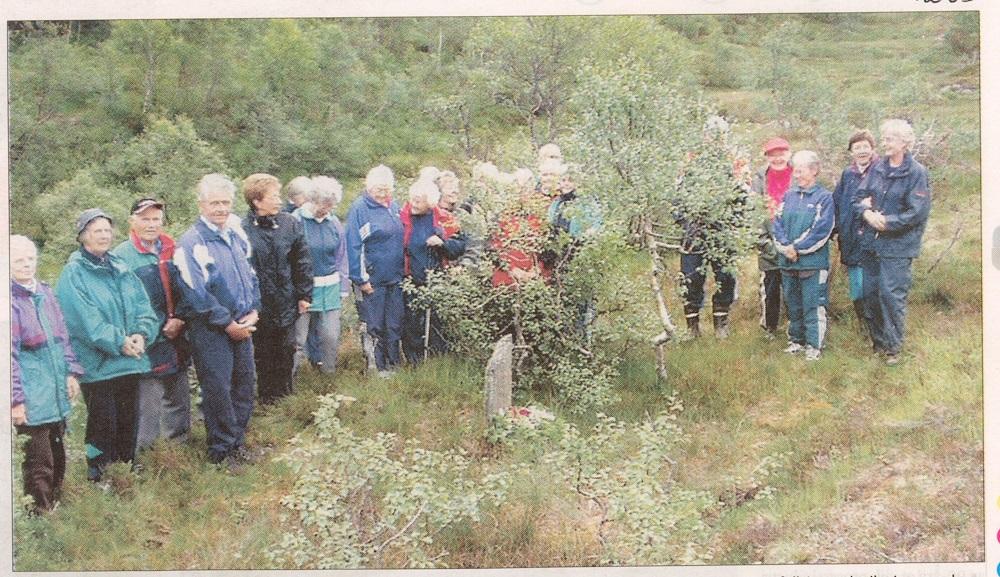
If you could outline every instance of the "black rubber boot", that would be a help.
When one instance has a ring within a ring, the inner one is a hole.
[[[853,305],[859,325],[863,334],[867,336],[868,332],[864,312],[864,304],[862,299],[858,299],[853,301]]]
[[[715,335],[717,339],[727,339],[730,334],[728,312],[717,311],[713,313],[713,322]]]
[[[700,337],[699,317],[697,312],[687,314],[693,314],[693,316],[686,316],[686,320],[688,332],[691,338],[696,338]]]

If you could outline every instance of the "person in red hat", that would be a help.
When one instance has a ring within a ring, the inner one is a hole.
[[[777,250],[774,244],[771,223],[776,209],[780,204],[791,183],[792,169],[789,160],[791,155],[789,143],[781,137],[770,138],[764,145],[763,153],[767,159],[768,165],[756,174],[752,184],[753,191],[764,196],[768,207],[767,219],[762,223],[758,242],[759,256],[761,311],[760,324],[765,331],[768,339],[774,339],[780,320],[782,282]]]

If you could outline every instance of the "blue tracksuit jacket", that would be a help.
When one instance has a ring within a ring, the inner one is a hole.
[[[832,193],[817,182],[806,191],[794,183],[785,194],[783,201],[776,211],[773,223],[775,241],[782,246],[792,245],[798,253],[798,258],[793,264],[783,255],[779,255],[780,268],[787,270],[816,270],[829,268],[829,245],[828,241],[834,226],[834,210]]]

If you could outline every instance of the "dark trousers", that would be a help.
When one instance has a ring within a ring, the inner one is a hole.
[[[266,404],[274,402],[293,392],[295,341],[295,324],[284,327],[277,327],[259,323],[252,337],[257,375],[257,394],[260,402]]]
[[[51,510],[58,499],[65,473],[66,458],[63,437],[65,430],[65,421],[37,425],[20,425],[16,427],[17,432],[25,437],[23,448],[25,456],[22,467],[22,474],[24,486],[24,492],[34,498],[34,510],[38,512]]]
[[[107,380],[82,384],[81,387],[88,413],[85,434],[85,446],[89,470],[88,477],[92,480],[98,480],[104,467],[108,464],[116,461],[127,462],[133,459],[136,447],[138,414],[138,382],[140,375],[127,375]]]
[[[425,353],[425,335],[427,327],[427,309],[415,305],[410,297],[404,295],[405,312],[402,339],[403,352],[408,362],[412,364],[417,364],[423,361]],[[441,327],[440,320],[432,308],[430,314],[430,322],[427,355],[445,353],[447,346],[441,334]]]
[[[759,291],[761,311],[760,326],[769,332],[773,333],[777,331],[780,320],[782,297],[782,277],[780,268],[771,270],[762,270]]]
[[[201,389],[202,407],[207,434],[209,461],[220,462],[230,452],[242,445],[254,405],[255,365],[252,338],[237,342],[231,340],[223,330],[212,327],[200,321],[189,323],[189,337],[193,350],[193,358]]]
[[[364,296],[364,307],[366,315],[367,329],[374,342],[375,363],[378,370],[385,370],[390,369],[400,364],[400,345],[404,313],[403,292],[400,284],[373,286],[373,293]]]
[[[685,291],[685,316],[696,315],[703,306],[704,298],[704,285],[707,277],[700,269],[704,261],[703,254],[687,254],[681,253],[681,269]],[[710,262],[717,287],[712,299],[714,313],[728,313],[729,309],[735,298],[736,280],[732,275],[724,271],[720,263]]]
[[[881,270],[879,257],[872,251],[865,250],[862,254],[860,265],[862,269],[862,309],[867,331],[871,339],[873,348],[877,352],[884,352],[889,349],[884,335],[884,328],[883,315],[880,303],[879,279]]]
[[[905,319],[907,311],[907,297],[912,284],[912,258],[879,257],[879,303],[882,319],[883,336],[886,352],[890,354],[898,354],[901,350],[903,345],[905,329]]]

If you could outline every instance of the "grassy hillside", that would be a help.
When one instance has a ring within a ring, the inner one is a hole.
[[[820,22],[809,23],[797,62],[815,73],[808,79],[835,95],[869,95],[879,117],[909,112],[934,121],[932,132],[923,131],[922,156],[930,162],[934,203],[921,257],[915,262],[904,362],[893,368],[872,356],[848,301],[844,269],[832,270],[829,344],[820,362],[810,363],[782,354],[783,341],[766,342],[757,324],[757,263],[749,256],[742,268],[731,339],[717,342],[711,334],[669,347],[669,383],[657,382],[652,351],[634,349],[623,359],[618,402],[605,412],[625,424],[655,418],[675,393],[685,406],[674,421],[681,429],[664,482],[678,504],[704,496],[711,502],[691,515],[699,526],[668,533],[663,549],[695,549],[693,561],[717,564],[972,561],[983,559],[983,360],[978,66],[944,54],[949,20],[940,14],[868,20],[831,38]],[[248,444],[261,458],[240,477],[224,473],[204,461],[204,426],[196,422],[193,439],[183,446],[159,445],[141,457],[142,474],[115,469],[107,492],[85,481],[83,448],[84,407],[77,405],[68,440],[71,460],[61,507],[42,519],[15,514],[15,558],[17,570],[218,569],[290,567],[267,553],[299,526],[298,515],[282,502],[305,476],[295,470],[295,449],[319,441],[315,413],[320,395],[336,393],[357,399],[338,411],[341,423],[361,440],[393,432],[393,458],[403,459],[405,440],[431,451],[460,451],[471,463],[468,474],[479,483],[492,470],[509,471],[511,481],[499,506],[482,505],[478,519],[460,519],[437,534],[426,548],[434,563],[451,567],[588,566],[605,562],[625,540],[613,524],[602,524],[599,502],[561,481],[556,455],[565,449],[556,429],[569,424],[586,433],[603,422],[597,415],[574,416],[560,411],[555,400],[520,391],[517,404],[542,403],[557,412],[557,422],[496,444],[488,443],[482,413],[482,368],[459,358],[438,358],[386,381],[364,376],[356,334],[345,332],[339,372],[332,380],[306,369],[293,396],[254,414]],[[764,89],[742,86],[708,89],[734,119],[745,142],[758,143],[776,132],[789,135],[794,147],[818,147],[807,130],[787,130]],[[886,93],[882,84],[912,73],[933,95],[898,108],[907,95]],[[388,512],[378,497],[393,486],[385,480],[355,512],[358,527]],[[846,162],[846,152],[830,145],[822,178],[830,187]],[[399,549],[388,547],[372,566],[403,567],[409,562]],[[625,437],[622,455],[633,455],[638,437]],[[670,310],[682,310],[675,296]]]

